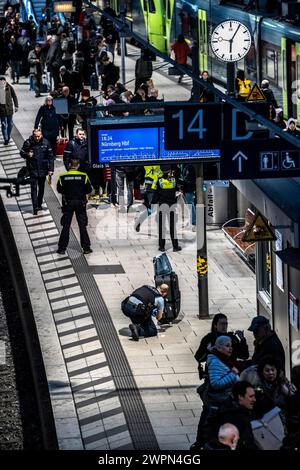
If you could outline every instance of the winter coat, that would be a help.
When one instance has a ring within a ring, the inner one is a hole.
[[[151,61],[145,61],[140,58],[136,61],[135,70],[135,74],[136,78],[145,79],[150,78],[152,75],[153,70],[152,63]]]
[[[42,177],[47,176],[49,171],[54,172],[54,158],[51,146],[47,140],[43,138],[37,143],[31,135],[24,143],[20,152],[21,157],[26,160],[26,165],[29,171],[31,177]],[[33,156],[31,159],[29,156],[29,152],[31,149],[33,152]]]
[[[80,160],[80,171],[85,171],[88,166],[88,147],[86,139],[80,144],[80,140],[75,137],[68,143],[64,151],[63,159],[65,167],[68,172],[69,168],[69,163],[72,158]]]
[[[246,360],[249,356],[249,352],[245,337],[240,340],[231,332],[225,334],[223,333],[218,334],[216,333],[210,332],[201,339],[200,345],[198,349],[195,354],[195,359],[199,362],[205,362],[207,358],[208,350],[208,346],[214,346],[216,340],[218,336],[224,335],[230,337],[232,341],[232,348],[233,350],[231,355],[232,359],[241,359]]]
[[[209,383],[208,398],[212,405],[218,405],[228,399],[231,393],[232,388],[235,383],[239,381],[239,377],[236,373],[232,372],[231,368],[221,361],[221,359],[214,354],[209,354],[207,358],[207,365],[208,369]]]
[[[264,356],[271,356],[276,358],[279,364],[281,370],[285,371],[285,353],[281,342],[275,332],[272,332],[272,334],[263,339],[260,343],[255,344],[255,348],[254,353],[252,357],[252,363],[258,364]]]
[[[13,115],[15,106],[15,109],[18,108],[18,100],[15,92],[12,86],[7,83],[6,82],[5,91],[6,104],[0,104],[0,117],[11,116]]]
[[[188,55],[192,52],[186,41],[180,42],[177,41],[172,45],[171,50],[173,50],[175,54],[175,59],[179,64],[184,65],[186,64]]]
[[[28,61],[30,65],[30,73],[33,74],[37,75],[41,75],[44,69],[44,58],[42,52],[40,52],[38,56],[37,52],[34,49],[29,52],[28,57]],[[39,59],[39,64],[35,61]]]
[[[45,138],[50,137],[56,137],[59,133],[59,128],[62,127],[62,123],[60,115],[56,114],[55,106],[42,105],[39,110],[35,120],[35,126],[34,124],[35,129],[40,127]]]
[[[59,68],[62,64],[62,51],[61,47],[60,42],[57,41],[51,44],[47,55],[46,62],[47,67],[52,67],[56,69],[60,69]]]

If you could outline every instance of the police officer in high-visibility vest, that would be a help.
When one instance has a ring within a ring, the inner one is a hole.
[[[149,165],[144,167],[145,173],[144,182],[143,187],[144,185],[144,211],[140,211],[140,212],[135,228],[135,230],[139,233],[141,224],[147,219],[147,217],[151,215],[152,211],[151,205],[155,202],[155,197],[157,186],[158,179],[164,175],[159,165]]]
[[[176,194],[177,190],[177,185],[176,180],[173,176],[173,173],[171,167],[162,167],[163,177],[158,179],[156,194],[157,196],[157,201],[159,205],[158,215],[159,227],[159,251],[165,251],[165,242],[166,220],[168,218],[172,243],[174,252],[181,251],[181,246],[179,246],[177,237],[175,223],[176,225],[176,208],[177,198]]]
[[[88,219],[86,209],[87,195],[91,193],[93,189],[87,174],[79,171],[80,162],[77,158],[70,161],[70,170],[60,175],[57,184],[57,191],[62,194],[62,209],[63,215],[61,220],[62,230],[58,244],[57,254],[64,254],[69,242],[69,235],[70,227],[74,212],[75,212],[80,232],[80,241],[84,254],[92,253],[90,241],[87,230]]]

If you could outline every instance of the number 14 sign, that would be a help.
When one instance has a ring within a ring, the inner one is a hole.
[[[222,124],[222,116],[220,104],[209,103],[201,104],[185,104],[181,107],[179,103],[165,105],[165,148],[169,150],[206,149],[219,148],[221,137],[220,132]]]

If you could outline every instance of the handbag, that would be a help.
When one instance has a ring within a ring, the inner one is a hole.
[[[64,137],[57,137],[56,146],[56,155],[59,156],[63,156],[64,152],[65,149],[69,141],[68,138]]]

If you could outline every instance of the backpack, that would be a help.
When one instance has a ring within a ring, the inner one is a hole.
[[[75,46],[75,42],[73,40],[69,40],[71,41],[68,41],[67,50],[68,53],[72,54],[74,53],[76,49]]]
[[[250,86],[251,81],[246,79],[244,80],[237,78],[238,82],[238,85],[239,89],[238,94],[242,97],[248,97],[251,91],[251,84]]]

